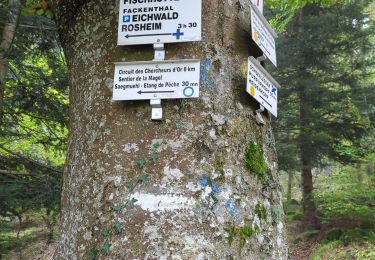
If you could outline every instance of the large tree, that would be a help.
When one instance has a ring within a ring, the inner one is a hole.
[[[118,1],[56,0],[53,4],[59,27],[60,37],[64,47],[71,79],[70,98],[70,131],[62,197],[61,233],[55,257],[61,259],[109,258],[114,259],[156,258],[165,259],[198,259],[211,258],[226,259],[232,256],[247,259],[287,259],[279,181],[276,175],[277,161],[272,131],[268,119],[265,126],[257,126],[252,112],[260,106],[245,93],[245,80],[241,74],[241,65],[246,63],[248,55],[260,55],[250,44],[249,19],[250,1],[237,2],[218,0],[203,1],[203,41],[194,43],[167,44],[167,59],[196,58],[201,60],[201,98],[194,100],[179,100],[163,101],[165,121],[153,123],[150,119],[150,104],[144,101],[124,102],[112,102],[113,62],[153,60],[153,50],[151,45],[119,47],[116,43],[117,33]]]

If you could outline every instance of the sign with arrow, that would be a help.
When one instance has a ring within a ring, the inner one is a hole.
[[[165,43],[180,42],[201,41],[201,12],[202,0],[167,0],[148,1],[140,0],[120,0],[118,32],[118,45],[131,45],[148,44]]]
[[[277,67],[276,54],[276,49],[275,38],[277,38],[277,35],[264,17],[260,12],[257,7],[252,4],[251,7],[251,29],[252,39],[259,47],[262,51],[265,56]]]
[[[199,97],[200,75],[200,60],[177,60],[175,61],[161,61],[139,62],[129,62],[115,63],[115,71],[113,93],[113,100],[139,100],[162,99],[195,98]]]
[[[247,85],[246,89],[249,94],[254,98],[272,114],[277,118],[277,107],[278,89],[280,89],[280,86],[273,78],[261,65],[254,57],[249,57],[248,62]]]

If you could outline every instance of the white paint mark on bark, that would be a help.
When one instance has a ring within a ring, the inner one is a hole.
[[[196,201],[192,198],[182,196],[178,195],[166,194],[159,195],[139,193],[137,191],[132,197],[138,201],[134,204],[137,206],[140,206],[143,210],[152,212],[155,211],[170,211],[177,210],[188,209],[195,205]]]

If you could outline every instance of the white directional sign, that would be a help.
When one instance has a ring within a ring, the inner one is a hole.
[[[189,98],[195,98],[199,97],[200,76],[200,60],[177,60],[175,61],[161,61],[139,62],[131,62],[115,63],[115,70],[113,96],[113,100],[137,100]]]
[[[251,8],[251,23],[252,39],[260,48],[263,52],[266,57],[277,67],[276,56],[276,49],[275,38],[277,38],[277,35],[269,24],[263,16],[256,7],[252,5]]]
[[[197,41],[201,41],[201,12],[202,0],[120,0],[118,35],[118,45],[129,45],[148,44]]]
[[[253,4],[257,7],[259,11],[263,14],[263,9],[264,1],[262,0],[251,0]]]
[[[277,118],[277,105],[278,89],[280,86],[264,68],[260,64],[255,58],[249,56],[248,63],[247,89],[247,92],[254,98],[262,105],[272,114]]]

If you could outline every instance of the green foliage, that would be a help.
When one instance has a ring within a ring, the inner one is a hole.
[[[262,204],[258,203],[255,208],[255,212],[259,218],[259,219],[264,220],[268,219],[267,218],[267,213],[266,209]]]
[[[279,159],[279,164],[283,170],[305,169],[309,171],[315,167],[322,167],[327,162],[327,158],[345,163],[351,163],[363,159],[371,150],[369,142],[365,140],[371,132],[370,123],[371,113],[361,108],[365,100],[371,99],[374,104],[373,90],[374,52],[374,38],[368,35],[374,35],[375,27],[368,22],[369,16],[366,11],[370,1],[362,0],[360,1],[293,1],[277,1],[273,4],[279,9],[273,10],[280,27],[284,27],[285,31],[280,35],[278,46],[278,68],[271,72],[283,87],[279,94],[280,105],[279,109],[288,113],[281,113],[274,125],[276,136]],[[290,10],[288,17],[276,17]],[[305,194],[305,198],[311,198],[314,194]],[[304,183],[305,187],[310,183]]]
[[[288,23],[290,23],[297,12],[306,5],[313,3],[319,5],[323,7],[328,7],[338,2],[342,2],[343,1],[331,0],[287,0],[289,1],[281,0],[266,0],[265,3],[266,8],[272,10],[273,16],[270,20],[270,24],[277,30],[275,31],[281,32],[285,30]]]
[[[3,105],[2,116],[0,120],[0,179],[0,216],[21,216],[27,212],[46,208],[50,211],[59,212],[62,181],[62,170],[65,159],[66,142],[68,131],[67,127],[68,101],[68,88],[67,71],[63,53],[58,40],[56,28],[54,22],[43,16],[34,16],[30,13],[26,16],[21,16],[19,23],[29,27],[19,26],[17,27],[12,47],[7,55],[8,61],[8,71],[4,88],[4,99],[0,101]],[[50,11],[46,5],[45,1],[31,1],[27,0],[25,13],[29,7],[44,10],[45,15],[49,16]]]
[[[114,229],[116,233],[121,233],[122,231],[123,223],[119,221],[115,221],[115,223],[113,225],[113,229]]]
[[[50,230],[47,230],[45,220],[47,212],[46,208],[41,210],[27,213],[23,216],[21,227],[18,219],[14,217],[0,218],[0,249],[2,259],[10,259],[14,258],[15,253],[19,247],[22,249],[24,257],[28,256],[33,253],[39,254],[39,249],[44,251],[46,242],[45,238],[49,236]],[[36,249],[36,246],[30,248],[29,244],[40,245],[40,248]],[[18,230],[20,230],[18,241],[17,236]],[[56,232],[56,228],[51,231],[55,234]],[[42,238],[43,242],[40,242]]]
[[[111,252],[111,244],[110,244],[107,242],[103,244],[101,248],[101,252],[105,253],[103,254],[109,255]]]
[[[331,252],[336,252],[336,248],[340,247],[343,245],[342,241],[338,241],[340,240],[327,244],[326,244],[322,246],[315,252],[311,258],[311,259],[320,260],[327,259],[327,255],[331,255],[333,253]]]
[[[145,167],[146,163],[147,162],[143,159],[140,159],[136,161],[136,162],[140,169],[143,169]]]
[[[158,161],[159,160],[159,156],[155,153],[153,153],[150,158],[150,160],[154,163]]]
[[[103,228],[101,231],[101,235],[104,237],[109,237],[111,234],[110,229],[106,228]]]
[[[135,206],[135,204],[138,200],[134,198],[130,198],[126,200],[126,205],[131,209],[133,209]]]
[[[267,184],[268,180],[268,176],[267,175],[268,171],[268,167],[266,162],[264,158],[264,154],[262,145],[259,145],[255,143],[251,142],[246,146],[245,153],[245,165],[248,171],[255,174],[263,185]]]
[[[142,184],[147,184],[148,182],[148,177],[149,177],[147,173],[143,173],[140,177],[139,175],[138,182]]]
[[[43,15],[50,19],[54,19],[54,15],[52,11],[49,7],[48,3],[44,0],[26,0],[26,3],[24,8],[22,11],[22,15],[26,16],[33,15],[38,15],[42,16]]]
[[[257,232],[249,226],[245,226],[238,228],[237,228],[234,226],[229,226],[231,227],[226,227],[225,226],[224,231],[227,232],[227,238],[229,245],[232,245],[235,239],[237,238],[239,242],[239,249],[242,250],[246,242],[247,241],[253,237]]]
[[[125,187],[129,190],[127,191],[132,192],[134,189],[136,185],[137,184],[132,181],[127,181],[125,185]]]
[[[365,178],[362,182],[359,182],[355,174],[355,170],[348,167],[334,173],[328,177],[318,179],[317,183],[320,187],[320,191],[315,194],[315,200],[318,205],[318,209],[321,213],[324,222],[330,222],[341,218],[359,221],[365,226],[375,228],[375,221],[373,217],[375,214],[375,207],[372,205],[375,200],[375,194],[374,183],[370,177]]]
[[[355,259],[360,260],[362,260],[375,259],[375,248],[371,248],[373,249],[363,250],[365,251],[360,251],[355,254]]]
[[[247,241],[251,238],[256,234],[255,230],[254,230],[249,226],[244,226],[239,229],[239,245],[240,249],[242,249]]]
[[[373,245],[365,243],[354,243],[350,245],[345,245],[340,239],[335,241],[321,245],[313,254],[309,259],[316,260],[321,260],[330,259],[334,260],[349,259],[366,260],[370,259],[374,259],[375,253],[375,248]]]
[[[120,204],[115,206],[114,206],[113,210],[114,209],[116,213],[120,214],[123,213],[124,207],[124,206]]]
[[[229,245],[233,245],[232,244],[237,234],[237,231],[236,227],[232,226],[228,227],[224,227],[224,231],[228,232],[227,233],[227,238]]]
[[[95,249],[91,249],[89,252],[89,259],[91,260],[93,260],[97,259],[97,258],[99,251]]]

